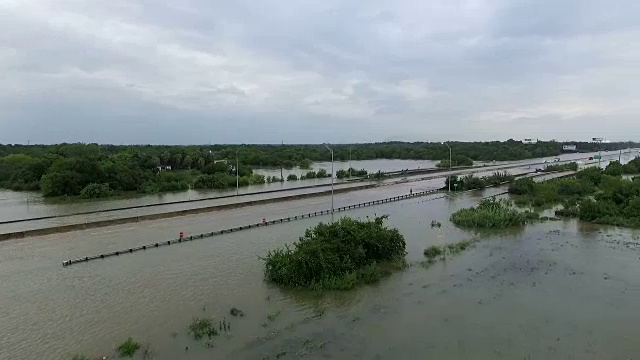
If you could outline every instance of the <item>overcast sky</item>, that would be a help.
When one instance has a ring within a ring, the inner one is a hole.
[[[471,0],[230,0],[0,0],[0,143],[38,143],[71,142],[204,144],[209,143],[288,143],[473,140],[525,138],[640,140],[640,1],[634,0],[497,0],[493,1]]]

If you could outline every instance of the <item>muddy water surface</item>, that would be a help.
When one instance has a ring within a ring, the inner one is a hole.
[[[551,222],[499,233],[478,235],[455,229],[447,220],[451,211],[475,203],[483,194],[474,192],[451,199],[424,198],[353,211],[348,215],[361,217],[389,213],[391,226],[397,226],[407,239],[409,268],[377,284],[354,291],[317,296],[306,292],[281,290],[263,282],[260,257],[272,248],[294,241],[305,229],[317,223],[317,218],[238,233],[62,269],[56,249],[71,249],[82,237],[70,236],[55,244],[38,238],[0,243],[0,359],[70,359],[75,352],[96,356],[114,356],[114,348],[128,336],[150,343],[157,359],[274,359],[321,358],[398,359],[421,358],[452,359],[630,359],[640,354],[640,311],[640,232],[579,224],[575,221]],[[213,349],[191,340],[185,331],[193,316],[211,316],[231,323],[231,330],[215,338]],[[476,237],[480,239],[474,249],[432,265],[424,265],[422,252],[427,245],[448,243]],[[241,318],[232,317],[228,310],[235,305],[247,314]],[[442,222],[444,227],[432,230],[429,224],[434,219]]]

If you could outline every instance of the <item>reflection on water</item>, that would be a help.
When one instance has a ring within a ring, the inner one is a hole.
[[[478,236],[453,227],[448,220],[451,211],[471,204],[480,194],[428,200],[420,198],[353,211],[349,215],[362,217],[388,213],[390,225],[398,227],[407,239],[407,261],[414,265],[376,285],[353,291],[320,295],[303,291],[282,290],[264,282],[260,257],[273,248],[296,240],[301,233],[319,220],[313,219],[241,232],[216,238],[65,268],[59,262],[85,240],[81,232],[68,234],[53,242],[41,237],[0,243],[0,334],[0,359],[70,359],[72,353],[85,353],[94,356],[112,355],[116,346],[128,336],[150,342],[159,359],[255,359],[270,358],[295,359],[304,356],[343,359],[347,358],[524,359],[628,359],[640,353],[640,345],[637,341],[640,267],[636,266],[639,251],[623,244],[637,240],[638,232],[608,228],[605,235],[596,231],[584,236],[585,225],[573,221],[544,223],[493,235],[485,234],[475,248],[426,269],[417,265],[423,258],[422,252],[428,245],[450,243]],[[232,330],[216,338],[212,350],[188,338],[186,329],[193,316],[211,316],[231,322]],[[246,312],[244,318],[232,318],[228,310],[235,306]],[[429,223],[434,219],[443,223],[442,228],[432,229]]]

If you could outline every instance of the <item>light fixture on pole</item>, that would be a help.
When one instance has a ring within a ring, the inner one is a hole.
[[[329,145],[325,143],[323,144],[331,153],[331,204],[331,220],[333,223],[334,211],[334,153],[332,149],[328,146]]]
[[[447,143],[443,142],[441,143],[446,146],[449,150],[450,155],[449,160],[449,167],[448,182],[447,180],[448,186],[448,190],[450,193],[451,189],[451,180],[452,162],[452,152],[450,147]]]

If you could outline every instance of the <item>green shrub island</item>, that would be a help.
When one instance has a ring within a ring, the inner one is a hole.
[[[394,228],[389,228],[384,225],[385,215],[373,219],[359,220],[346,217],[332,223],[320,223],[316,226],[306,230],[304,235],[292,246],[269,251],[265,259],[265,276],[267,280],[286,287],[320,290],[347,290],[361,284],[374,283],[392,271],[405,266],[406,245],[404,237]]]
[[[539,218],[537,214],[529,211],[523,211],[516,209],[510,201],[503,199],[488,198],[481,201],[476,207],[461,209],[455,212],[451,216],[451,221],[457,226],[465,228],[490,228],[497,229],[524,225]]]
[[[621,165],[617,162],[612,162],[603,170],[596,167],[591,167],[577,172],[574,178],[566,178],[537,183],[530,179],[517,180],[509,186],[509,193],[514,195],[515,204],[539,207],[563,206],[555,211],[557,216],[572,217],[589,222],[627,227],[640,228],[640,177],[629,179],[622,178],[620,174],[636,169],[635,166],[640,162],[637,157],[628,164]],[[623,166],[633,164],[626,170],[622,170]]]

